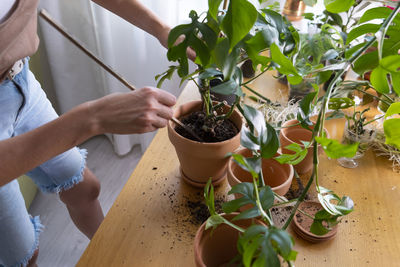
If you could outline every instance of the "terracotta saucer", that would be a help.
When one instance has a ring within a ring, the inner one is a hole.
[[[189,178],[185,175],[181,167],[180,170],[181,176],[185,182],[195,187],[202,188],[204,188],[205,187],[207,183],[200,183]],[[217,186],[223,182],[226,178],[226,174],[219,178],[219,179],[212,182],[212,184],[214,187]]]
[[[307,241],[314,243],[325,241],[334,238],[337,233],[337,224],[331,231],[326,234],[321,236],[314,234],[309,231],[309,227],[310,227],[312,223],[312,219],[297,211],[294,218],[292,222],[292,227],[294,231],[298,236]],[[316,212],[322,209],[322,205],[318,202],[312,201],[307,201],[309,202],[304,202],[300,204],[299,208],[311,215],[315,215]]]

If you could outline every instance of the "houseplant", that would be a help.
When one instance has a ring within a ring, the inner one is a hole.
[[[243,82],[241,69],[237,65],[251,58],[254,67],[261,65],[262,73],[272,67],[271,58],[259,55],[263,50],[270,49],[273,62],[282,66],[280,70],[294,83],[300,82],[301,78],[290,64],[280,64],[281,60],[286,61],[284,54],[290,54],[296,44],[296,33],[290,24],[274,11],[266,9],[260,13],[248,0],[237,0],[231,1],[226,11],[218,11],[222,0],[210,0],[208,12],[200,17],[194,10],[190,12],[191,23],[179,25],[171,30],[168,40],[168,59],[178,63],[156,77],[159,81],[158,87],[176,71],[181,78],[182,82],[188,79],[193,81],[198,86],[202,99],[202,104],[192,110],[185,107],[178,108],[177,116],[203,139],[201,141],[193,140],[171,122],[168,126],[168,132],[173,144],[181,143],[183,149],[176,148],[180,160],[183,177],[192,184],[198,186],[204,186],[209,177],[213,177],[215,184],[223,179],[228,158],[220,157],[211,161],[221,163],[220,171],[211,173],[203,173],[199,178],[189,174],[189,170],[184,161],[192,154],[196,154],[203,146],[214,147],[233,138],[235,144],[239,145],[239,137],[234,134],[226,140],[220,139],[216,136],[222,124],[226,124],[232,118],[232,114],[236,114],[235,106],[244,114],[239,104],[243,95],[241,87],[251,81]],[[227,95],[234,94],[236,98],[233,104],[229,107],[222,102],[212,102],[211,92]],[[197,56],[195,62],[198,68],[189,74],[188,61],[186,50],[190,47],[195,51]],[[207,150],[205,156],[197,157],[195,165],[203,158],[213,155],[212,150]],[[211,87],[209,82],[216,79],[222,81],[219,85]],[[187,153],[181,156],[179,151],[186,148]],[[201,169],[206,170],[209,163],[205,163]],[[190,154],[189,145],[195,145]],[[236,124],[236,129],[240,131],[241,125]],[[231,145],[230,152],[234,151],[236,147]],[[196,116],[191,119],[183,115]],[[176,42],[183,35],[184,39]],[[197,122],[190,124],[190,119]],[[197,83],[198,78],[203,82]]]
[[[313,146],[313,169],[308,181],[302,193],[296,202],[290,216],[281,230],[275,226],[270,215],[270,209],[274,204],[274,198],[281,202],[277,205],[287,204],[288,202],[273,194],[268,186],[264,186],[260,163],[263,151],[274,152],[274,141],[277,137],[274,129],[269,130],[270,126],[257,123],[264,116],[247,107],[248,112],[245,116],[250,129],[242,128],[241,144],[253,151],[253,157],[246,158],[240,155],[232,155],[238,164],[251,173],[253,178],[253,183],[241,183],[231,189],[230,193],[240,193],[243,197],[226,203],[223,208],[225,213],[236,211],[245,205],[252,204],[253,208],[241,212],[235,219],[250,218],[260,216],[268,227],[261,227],[241,229],[245,242],[238,241],[239,252],[244,266],[263,266],[267,261],[270,266],[280,265],[279,256],[290,265],[296,253],[292,251],[293,244],[284,230],[288,227],[310,187],[315,182],[318,199],[324,209],[313,215],[313,223],[310,230],[316,234],[323,235],[330,231],[340,221],[341,217],[352,211],[354,202],[348,197],[339,197],[330,190],[320,186],[318,172],[318,144],[322,146],[326,154],[331,158],[348,157],[354,156],[358,148],[358,144],[352,145],[343,145],[337,140],[327,138],[324,132],[324,123],[327,116],[328,107],[339,110],[350,106],[352,102],[345,98],[332,98],[333,92],[338,88],[343,74],[349,66],[353,65],[368,48],[378,39],[378,44],[383,41],[387,29],[391,27],[391,23],[399,11],[400,4],[397,4],[395,9],[385,16],[377,34],[348,54],[346,59],[330,67],[334,72],[334,76],[328,86],[326,94],[317,101],[318,90],[308,94],[301,100],[300,109],[297,118],[300,124],[306,129],[311,125],[310,116],[317,110],[317,118],[313,129],[311,142]],[[389,84],[397,81],[397,65],[396,56],[379,62],[379,66],[374,69],[376,77],[375,84],[383,91],[390,88]],[[391,103],[385,117],[384,126],[387,142],[399,147],[399,119],[393,116],[400,113],[400,103]],[[350,8],[355,3],[352,1],[331,1],[328,6],[332,12],[337,13]],[[207,222],[209,227],[218,227],[221,223],[233,226],[235,218],[229,221],[211,211],[211,216]],[[287,155],[287,162],[294,161],[304,149],[297,147],[299,153],[293,156]],[[271,233],[277,231],[281,239],[271,241]],[[206,201],[211,207],[210,194],[206,193]],[[386,77],[389,75],[394,78],[390,80]],[[371,82],[374,87],[374,83],[371,74]],[[265,140],[270,140],[267,146]],[[395,91],[396,85],[392,84]]]

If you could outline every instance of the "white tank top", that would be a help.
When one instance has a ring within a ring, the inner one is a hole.
[[[8,15],[10,15],[11,12],[10,12],[16,2],[16,0],[1,0],[0,3],[0,23],[1,23],[7,19]]]

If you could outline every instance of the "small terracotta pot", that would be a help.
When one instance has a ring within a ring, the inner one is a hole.
[[[291,185],[294,173],[293,166],[288,164],[281,164],[277,161],[272,158],[270,159],[262,159],[262,168],[264,180],[266,185],[269,185],[274,192],[279,195],[285,195],[288,191]],[[250,173],[244,170],[237,164],[231,159],[228,165],[228,173],[227,175],[229,184],[232,187],[242,182],[253,182],[252,177]],[[252,152],[247,149],[242,149],[235,153],[248,157],[252,157]]]
[[[301,141],[307,141],[307,142],[311,141],[312,135],[312,131],[302,128],[300,125],[295,125],[300,123],[296,120],[290,120],[281,125],[288,128],[282,128],[279,135],[281,146],[281,150],[283,154],[293,154],[296,152],[286,149],[285,147],[293,143],[297,143],[304,148],[304,146]],[[312,145],[308,148],[308,152],[305,158],[298,164],[294,165],[294,169],[300,174],[303,174],[308,172],[312,169],[313,165],[313,147]],[[320,153],[322,152],[322,148],[319,144],[318,148],[318,152]],[[310,130],[314,128],[314,126],[310,126]],[[327,131],[325,128],[325,133],[329,136]],[[296,126],[290,126],[294,125]]]
[[[196,233],[194,241],[194,253],[195,263],[197,267],[207,267],[228,266],[227,264],[238,254],[237,247],[237,241],[240,233],[235,229],[225,224],[221,224],[214,230],[211,229],[205,230],[205,221],[200,227]],[[263,223],[255,219],[247,219],[245,220],[239,220],[234,222],[234,224],[246,229],[254,223],[264,225]],[[239,213],[232,213],[230,214],[222,214],[223,217],[230,220]]]
[[[317,243],[329,240],[334,238],[337,233],[338,224],[331,230],[331,231],[324,235],[320,236],[314,234],[310,232],[310,228],[313,221],[312,219],[306,216],[298,211],[297,210],[294,218],[291,225],[294,231],[297,235],[303,239],[312,243]],[[313,216],[320,210],[324,208],[322,206],[319,202],[311,201],[301,202],[300,207],[298,208],[302,210]]]
[[[181,173],[183,179],[190,184],[196,187],[204,187],[211,176],[214,185],[217,185],[223,181],[226,176],[227,164],[229,160],[229,157],[225,157],[227,153],[235,151],[240,146],[240,133],[242,125],[242,119],[238,112],[234,111],[229,119],[237,126],[238,134],[231,138],[222,142],[212,143],[199,142],[188,139],[182,136],[175,131],[175,124],[171,120],[168,125],[168,135],[171,142],[174,146],[180,163]],[[202,101],[193,101],[182,105],[177,108],[174,113],[174,117],[179,118],[201,109]],[[224,112],[228,111],[228,106],[224,106]]]

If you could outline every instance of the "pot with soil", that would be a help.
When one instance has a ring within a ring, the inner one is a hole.
[[[310,142],[312,138],[312,131],[302,128],[297,120],[289,120],[283,124],[279,136],[280,141],[281,145],[282,154],[294,154],[295,152],[285,147],[293,143],[297,143],[303,148],[305,147],[302,141]],[[299,174],[303,174],[308,172],[312,169],[313,165],[313,147],[311,144],[308,148],[308,152],[304,159],[299,163],[295,165],[294,164],[294,168]],[[321,153],[322,149],[320,145],[318,147],[318,152]],[[326,129],[324,129],[328,137],[329,135]],[[311,130],[315,126],[309,126]]]
[[[240,232],[237,230],[226,224],[220,224],[213,230],[211,229],[205,230],[206,222],[201,225],[196,234],[194,241],[194,253],[195,263],[197,267],[206,267],[229,266],[235,266],[240,265],[241,262],[231,262],[239,253],[237,249],[237,243]],[[254,219],[247,219],[243,220],[239,220],[235,221],[235,225],[239,226],[245,229],[255,223],[263,225],[263,223]],[[222,214],[223,217],[229,221],[231,221],[239,213],[232,213],[228,214]]]
[[[288,191],[291,185],[294,173],[293,166],[288,164],[281,164],[273,158],[268,159],[262,159],[262,167],[263,177],[266,185],[270,186],[275,193],[279,195],[285,195]],[[228,166],[228,181],[231,187],[242,182],[247,182],[252,183],[253,180],[251,174],[243,169],[236,163],[232,160],[230,160]],[[246,157],[251,157],[252,153],[249,149],[243,149],[235,153],[240,154]]]
[[[238,112],[234,111],[228,120],[223,120],[214,128],[212,132],[204,130],[204,123],[206,116],[202,110],[202,101],[192,101],[178,107],[174,113],[174,117],[178,118],[181,122],[190,128],[202,139],[202,142],[193,140],[193,137],[182,128],[176,125],[174,122],[170,121],[168,125],[168,135],[171,142],[174,146],[179,159],[182,178],[191,185],[198,187],[204,187],[211,176],[214,186],[222,182],[226,175],[227,165],[229,158],[225,157],[227,153],[232,152],[238,148],[240,144],[240,132],[242,125],[242,119]],[[230,108],[229,106],[223,106],[216,112],[221,113],[227,113]]]
[[[336,236],[337,232],[338,225],[333,226],[328,233],[322,235],[318,235],[311,232],[312,227],[314,220],[310,217],[314,217],[317,212],[323,210],[322,206],[319,202],[313,201],[307,201],[301,203],[298,210],[297,210],[294,218],[291,225],[294,231],[297,235],[303,239],[312,243],[317,243],[328,240],[332,239]],[[324,223],[323,227],[328,227],[328,225]]]

